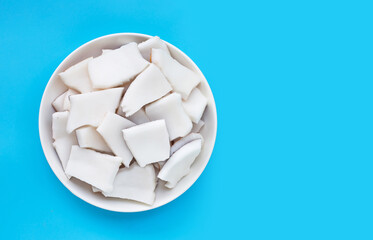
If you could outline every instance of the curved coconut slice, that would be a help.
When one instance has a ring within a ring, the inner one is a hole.
[[[92,150],[80,148],[79,146],[72,146],[70,157],[66,169],[66,173],[69,175],[79,179],[103,191],[109,192],[113,190],[113,184],[115,177],[117,173],[122,160],[120,157],[116,157],[109,155],[96,152]]]
[[[152,103],[145,107],[145,111],[147,116],[152,120],[165,119],[170,138],[171,141],[178,137],[183,137],[191,131],[192,127],[192,123],[189,117],[185,112],[182,106],[181,96],[177,93],[173,93],[163,98],[153,103]]]
[[[169,188],[173,188],[179,181],[183,177],[188,174],[190,170],[190,166],[192,165],[194,161],[201,151],[202,141],[201,139],[195,140],[185,145],[173,154],[163,167],[159,173],[157,177],[167,182],[165,186]]]
[[[193,124],[193,128],[192,128],[191,132],[198,133],[200,132],[202,128],[205,124],[205,122],[201,120],[196,124]]]
[[[118,173],[114,181],[114,186],[113,191],[109,192],[102,192],[105,197],[113,197],[133,200],[151,205],[153,204],[155,199],[155,195],[154,191],[156,186],[156,177],[155,173],[154,168],[151,164],[146,166],[143,168],[138,166],[136,162],[128,168],[123,168],[119,169]]]
[[[120,99],[122,94],[123,88],[115,88],[111,89],[105,90],[82,94],[74,95],[70,96],[70,100],[71,108],[69,117],[67,125],[67,131],[71,132],[77,128],[86,125],[97,127],[101,122],[107,112],[114,112],[119,104]]]
[[[131,84],[125,94],[121,103],[122,111],[126,113],[126,117],[131,116],[145,105],[158,99],[165,95],[172,90],[172,88],[160,70],[154,64],[150,64],[150,66],[137,76]]]
[[[67,90],[67,91],[64,98],[63,107],[64,111],[69,111],[71,106],[70,103],[70,97],[71,95],[75,95],[79,93],[78,92],[74,90],[71,89]]]
[[[141,55],[139,51],[136,43],[129,43],[117,49],[111,51],[105,52],[105,54],[95,58],[89,62],[88,67],[89,75],[94,89],[104,89],[119,86],[128,81],[137,75],[145,69],[149,64]]]
[[[54,141],[53,145],[62,164],[63,168],[64,169],[65,169],[68,161],[71,149],[71,146],[77,144],[77,140],[74,132],[70,134],[66,132],[66,127],[69,114],[69,112],[65,111],[67,112],[55,112],[52,116],[52,136],[55,141]]]
[[[137,45],[142,55],[146,60],[150,61],[151,50],[152,48],[161,49],[165,51],[169,56],[170,54],[170,53],[164,41],[162,40],[157,36],[155,36]]]
[[[194,123],[198,123],[202,116],[207,104],[207,99],[201,92],[198,88],[195,88],[191,93],[186,101],[183,101],[183,106],[186,112]]]
[[[64,84],[69,87],[82,93],[85,93],[93,91],[91,84],[91,83],[88,72],[88,64],[93,58],[91,57],[84,60],[69,68],[64,72],[60,73],[59,75]]]
[[[89,126],[85,126],[80,128],[76,130],[76,134],[79,145],[82,148],[88,148],[99,151],[109,153],[111,153],[111,149],[108,146],[105,141],[102,137],[96,130],[94,127]]]
[[[146,123],[129,128],[123,130],[123,137],[134,157],[140,166],[144,167],[148,164],[168,159],[170,154],[170,147],[169,138],[167,130],[165,120],[159,120],[147,123]]]
[[[115,155],[121,157],[124,165],[128,168],[133,156],[123,138],[122,130],[131,127],[135,126],[135,124],[128,120],[120,116],[113,113],[108,112],[99,127],[97,128],[97,132],[99,132],[108,145]]]
[[[171,150],[171,155],[182,147],[188,143],[193,141],[196,140],[201,139],[203,145],[203,140],[204,140],[201,134],[197,133],[191,133],[189,134],[183,138],[175,142],[171,147],[170,152]]]
[[[181,94],[184,100],[186,100],[193,89],[200,83],[201,79],[196,73],[182,65],[174,59],[162,49],[152,49],[152,53],[151,58],[152,62],[159,67],[170,83],[175,91]]]
[[[62,112],[64,108],[64,100],[67,93],[67,91],[63,93],[56,98],[52,103],[53,108],[58,112]]]

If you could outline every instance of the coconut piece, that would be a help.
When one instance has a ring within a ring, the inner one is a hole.
[[[192,165],[196,158],[199,154],[201,150],[202,143],[202,139],[198,139],[191,142],[185,145],[175,152],[166,163],[162,168],[157,177],[167,182],[165,185],[168,188],[174,188],[181,178],[188,174],[190,170],[190,166]]]
[[[170,151],[170,155],[171,155],[182,147],[188,143],[198,139],[202,139],[202,145],[204,140],[201,134],[197,133],[191,133],[186,136],[175,142],[171,147]]]
[[[108,112],[100,125],[97,129],[97,132],[101,135],[115,155],[121,157],[124,165],[128,168],[133,157],[133,156],[123,138],[122,130],[136,125],[132,122],[116,114]]]
[[[60,73],[59,75],[64,84],[70,88],[76,90],[81,93],[85,93],[93,91],[91,84],[91,83],[88,72],[88,63],[94,58],[90,57],[80,62],[69,68],[64,72]]]
[[[172,88],[158,67],[151,63],[143,72],[139,74],[131,84],[125,94],[121,103],[122,111],[126,113],[126,117],[131,116],[145,105],[158,99],[165,95],[172,90]]]
[[[64,101],[67,91],[63,93],[56,98],[52,103],[53,108],[58,112],[62,112],[64,108]]]
[[[157,36],[155,36],[137,45],[140,51],[140,52],[144,58],[145,59],[149,61],[150,61],[151,50],[152,48],[161,49],[165,51],[169,56],[170,54],[170,53],[167,47],[166,43]]]
[[[198,133],[199,133],[205,124],[205,122],[201,120],[196,124],[193,124],[193,128],[192,128],[191,132]]]
[[[105,141],[102,137],[96,130],[96,128],[89,126],[85,126],[76,130],[76,134],[79,145],[82,148],[89,148],[98,151],[109,153],[111,153],[111,149],[108,146]]]
[[[70,134],[66,132],[66,127],[69,114],[70,113],[66,111],[64,112],[57,112],[53,113],[52,118],[52,136],[54,140],[53,145],[62,164],[63,168],[64,169],[65,169],[68,161],[71,149],[71,146],[77,144],[77,140],[74,132]]]
[[[103,191],[109,192],[113,190],[113,184],[115,177],[117,173],[122,160],[120,157],[116,157],[109,155],[96,152],[92,150],[80,148],[79,146],[72,146],[70,157],[66,169],[66,173],[71,176],[79,179]]]
[[[160,68],[163,73],[166,77],[175,91],[181,94],[182,98],[186,100],[193,89],[199,84],[201,80],[198,74],[194,72],[186,67],[182,65],[174,59],[162,49],[152,49],[151,61]]]
[[[171,94],[166,96],[153,103],[152,103],[145,107],[145,111],[150,120],[155,121],[153,120],[165,119],[169,135],[171,141],[178,137],[183,137],[187,135],[191,131],[192,127],[192,123],[189,117],[186,113],[183,108],[180,94],[176,93]]]
[[[207,104],[207,99],[201,92],[198,88],[195,88],[191,93],[186,101],[183,101],[183,106],[186,112],[194,123],[198,123],[200,120],[203,114]]]
[[[70,102],[70,96],[73,95],[74,95],[78,94],[78,92],[74,90],[70,89],[68,91],[67,89],[65,96],[64,95],[63,110],[65,111],[69,111],[71,107]]]
[[[152,205],[155,199],[155,195],[154,191],[156,186],[156,177],[154,167],[150,164],[142,168],[137,163],[133,163],[129,168],[123,168],[119,169],[117,176],[115,178],[113,191],[109,192],[102,192],[105,197],[113,197],[132,200]]]
[[[119,104],[120,99],[122,94],[123,88],[114,88],[105,90],[82,94],[74,95],[70,96],[71,109],[67,125],[67,130],[69,133],[78,128],[82,126],[87,125],[98,127],[107,112],[114,112]]]
[[[125,45],[120,48],[110,51],[105,52],[105,54],[95,58],[89,62],[88,66],[88,70],[92,85],[94,89],[103,89],[120,86],[124,83],[129,81],[134,77],[144,70],[149,64],[141,55],[139,51],[136,43],[130,43]]]
[[[155,121],[146,123],[122,130],[124,139],[128,147],[136,160],[141,167],[144,167],[148,164],[168,159],[170,154],[170,149],[169,136],[167,131],[166,124],[164,120]]]

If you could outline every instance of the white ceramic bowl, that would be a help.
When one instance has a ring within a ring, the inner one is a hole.
[[[212,153],[215,141],[217,129],[217,118],[215,102],[210,88],[204,76],[194,62],[180,50],[167,42],[167,45],[173,57],[182,64],[196,72],[201,76],[202,80],[200,87],[201,91],[208,99],[208,105],[203,117],[205,124],[201,132],[205,140],[203,148],[200,154],[192,166],[190,173],[181,180],[174,189],[168,189],[161,185],[157,187],[155,203],[151,206],[133,201],[111,198],[106,198],[99,193],[93,193],[89,185],[73,178],[69,180],[64,173],[61,163],[52,145],[53,142],[51,125],[52,115],[55,112],[51,104],[57,96],[64,92],[66,88],[58,76],[58,73],[62,72],[73,65],[88,57],[95,57],[100,55],[102,49],[114,49],[130,42],[135,42],[139,43],[150,38],[151,36],[142,34],[132,33],[119,33],[101,37],[93,40],[83,45],[70,54],[58,67],[51,77],[46,87],[42,98],[39,115],[39,131],[42,147],[47,160],[54,173],[63,184],[75,195],[85,201],[95,206],[112,211],[125,212],[133,212],[149,210],[163,205],[175,199],[187,190],[198,178],[206,166]]]

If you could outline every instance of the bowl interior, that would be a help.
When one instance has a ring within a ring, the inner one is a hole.
[[[198,178],[207,164],[211,155],[215,142],[217,127],[217,119],[215,103],[211,90],[205,78],[199,69],[190,58],[177,48],[167,42],[167,44],[172,56],[182,64],[191,69],[200,75],[202,79],[200,86],[201,91],[208,99],[208,105],[202,118],[205,124],[201,132],[205,140],[204,145],[200,154],[192,166],[190,173],[181,180],[174,189],[167,189],[162,184],[156,188],[156,200],[152,206],[147,205],[133,201],[110,198],[106,198],[99,193],[92,193],[90,185],[73,178],[69,180],[64,173],[62,166],[56,153],[52,145],[53,142],[51,124],[52,114],[55,112],[51,104],[57,96],[66,91],[66,88],[60,79],[58,73],[62,72],[71,66],[91,56],[95,57],[101,54],[102,49],[114,49],[130,42],[135,42],[139,43],[146,40],[152,36],[132,33],[119,33],[98,38],[83,45],[70,54],[58,67],[51,77],[47,85],[42,98],[39,115],[39,131],[42,147],[47,160],[53,171],[61,182],[75,195],[87,202],[98,207],[109,210],[123,212],[132,212],[149,210],[163,205],[175,199],[188,189]]]

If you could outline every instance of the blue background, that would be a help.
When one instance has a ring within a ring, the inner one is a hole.
[[[15,1],[0,0],[0,137],[0,239],[282,239],[373,239],[372,148],[372,66],[373,62],[372,47],[372,5],[360,1],[135,1]],[[211,160],[198,181],[182,196],[166,206],[147,212],[131,214],[116,213],[99,209],[84,202],[73,195],[60,183],[51,170],[42,152],[38,134],[38,110],[43,91],[52,72],[68,54],[84,43],[100,36],[119,32],[135,32],[157,35],[180,48],[195,61],[207,78],[214,93],[218,111],[218,136]]]

